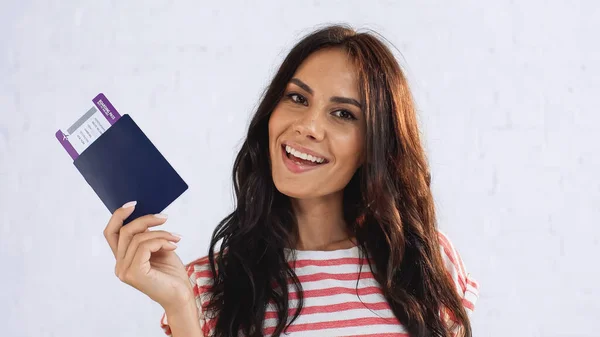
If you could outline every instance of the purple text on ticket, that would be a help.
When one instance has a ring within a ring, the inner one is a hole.
[[[109,122],[112,126],[122,116],[118,112],[102,92],[93,99],[93,102],[106,118]]]
[[[79,155],[78,153],[72,145],[65,134],[60,130],[58,130],[55,134],[56,137],[61,144],[74,161]]]

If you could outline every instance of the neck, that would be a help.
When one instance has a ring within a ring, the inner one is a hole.
[[[296,249],[303,250],[331,250],[349,248],[355,244],[351,241],[351,232],[348,228],[343,216],[343,195],[340,191],[339,194],[322,197],[315,199],[291,199],[292,208],[296,217],[297,223]]]

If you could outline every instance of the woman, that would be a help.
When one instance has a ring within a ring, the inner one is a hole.
[[[163,215],[147,215],[122,227],[122,222],[134,209],[135,201],[114,212],[104,234],[117,258],[116,274],[122,281],[138,289],[163,306],[165,313],[161,322],[167,334],[175,336],[279,336],[285,333],[295,336],[471,336],[469,317],[477,297],[477,285],[466,272],[460,258],[447,238],[437,230],[428,166],[420,140],[414,105],[404,75],[389,49],[375,36],[332,25],[307,36],[292,49],[266,91],[249,127],[247,137],[235,161],[233,175],[237,203],[234,211],[220,223],[213,234],[208,256],[184,266],[174,251],[179,238],[171,233],[150,229],[167,221]]]

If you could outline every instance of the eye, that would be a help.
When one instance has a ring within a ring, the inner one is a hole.
[[[334,115],[343,119],[356,120],[356,117],[350,112],[346,110],[337,110],[333,112]]]
[[[301,104],[303,105],[307,105],[307,101],[305,97],[299,94],[295,93],[291,93],[286,96],[295,103]]]

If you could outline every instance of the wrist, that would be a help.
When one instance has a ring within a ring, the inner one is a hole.
[[[190,287],[184,290],[175,291],[171,296],[170,301],[161,305],[166,313],[176,314],[180,312],[187,311],[191,310],[196,308],[196,300],[194,297],[194,290]]]
[[[178,299],[172,302],[162,305],[163,308],[168,315],[173,315],[197,311],[196,302],[192,290],[188,291],[190,292],[185,292],[176,297]]]
[[[199,337],[203,336],[201,329],[199,317],[199,313],[194,300],[192,300],[185,303],[181,303],[179,306],[164,307],[172,337],[179,337],[183,336],[190,337]]]

